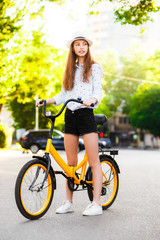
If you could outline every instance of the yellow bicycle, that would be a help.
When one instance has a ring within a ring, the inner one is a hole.
[[[46,147],[45,153],[43,157],[39,156],[33,156],[33,159],[28,162],[23,166],[18,175],[15,186],[15,197],[17,206],[22,215],[30,220],[34,220],[39,218],[43,216],[48,210],[51,204],[56,186],[56,174],[62,174],[67,180],[69,189],[72,191],[76,191],[81,186],[79,190],[83,190],[87,189],[89,199],[92,201],[94,192],[92,181],[92,172],[90,166],[87,167],[87,156],[86,151],[83,159],[76,167],[68,166],[66,163],[61,157],[52,144],[52,135],[54,127],[55,120],[63,111],[67,104],[71,101],[82,103],[81,99],[71,99],[66,101],[59,113],[56,115],[51,115],[51,113],[46,113],[46,100],[43,100],[44,104],[43,111],[44,116],[51,119],[52,123],[50,132]],[[103,181],[101,195],[101,203],[104,210],[110,207],[113,203],[116,197],[118,192],[119,182],[119,178],[118,174],[120,173],[119,167],[115,159],[115,155],[119,155],[117,150],[103,149],[99,149],[99,155],[102,168],[103,177]],[[57,171],[52,168],[51,163],[50,154],[62,169],[64,171]],[[98,124],[103,124],[106,120],[105,115],[95,115],[95,118]],[[77,173],[79,169],[80,173]]]

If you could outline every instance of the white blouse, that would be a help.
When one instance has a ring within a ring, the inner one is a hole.
[[[103,73],[101,68],[99,64],[96,63],[92,65],[92,74],[89,78],[89,83],[85,82],[84,83],[82,77],[83,69],[83,65],[80,66],[76,65],[75,77],[74,81],[74,85],[72,89],[72,90],[69,91],[64,89],[63,86],[61,92],[54,97],[53,97],[56,102],[55,106],[56,105],[57,106],[72,98],[77,99],[79,96],[83,100],[94,98],[96,98],[98,102],[95,104],[93,108],[97,108],[100,101],[101,100],[103,91],[102,90],[102,79]],[[70,102],[67,104],[67,108],[68,108],[73,111],[74,111],[81,108],[86,108],[80,104],[75,102]]]

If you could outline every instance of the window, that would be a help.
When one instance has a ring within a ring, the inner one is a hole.
[[[129,124],[129,118],[127,117],[119,117],[119,124]]]

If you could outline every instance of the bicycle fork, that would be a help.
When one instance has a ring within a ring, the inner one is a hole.
[[[49,156],[49,152],[50,146],[52,142],[52,136],[54,124],[54,122],[52,122],[52,128],[51,126],[50,136],[47,142],[45,156],[44,156],[47,160],[47,164],[48,162],[47,166],[47,170],[43,181],[40,187],[39,186],[39,190],[42,190],[45,182],[48,176],[50,169],[51,164],[51,160]]]
[[[51,160],[49,156],[49,153],[45,153],[45,156],[48,161],[47,170],[43,181],[41,187],[40,185],[40,190],[43,189],[44,184],[48,176],[51,164]]]
[[[44,177],[43,181],[40,187],[38,187],[38,190],[35,190],[39,192],[40,191],[43,189],[45,182],[47,179],[50,169],[51,164],[51,160],[48,153],[45,153],[45,155],[46,156],[39,158],[43,160],[44,158],[47,159],[47,170]],[[29,188],[29,190],[33,191],[32,187],[33,188],[35,183],[38,178],[40,171],[41,167],[37,167],[37,170],[34,178],[32,183],[31,184]],[[34,155],[33,157],[35,157]]]

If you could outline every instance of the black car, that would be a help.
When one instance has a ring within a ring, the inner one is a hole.
[[[101,136],[98,141],[99,143],[99,147],[104,148],[111,148],[112,146],[111,140],[109,138],[105,137],[101,138]]]
[[[47,141],[49,134],[49,130],[29,130],[31,131],[27,131],[23,136],[20,141],[22,148],[26,149],[30,149],[32,153],[37,153],[40,149],[45,150]],[[53,138],[52,143],[56,149],[57,150],[64,150],[64,133],[58,130],[53,130]],[[84,144],[83,139],[80,138],[79,141],[79,151],[84,150]]]

